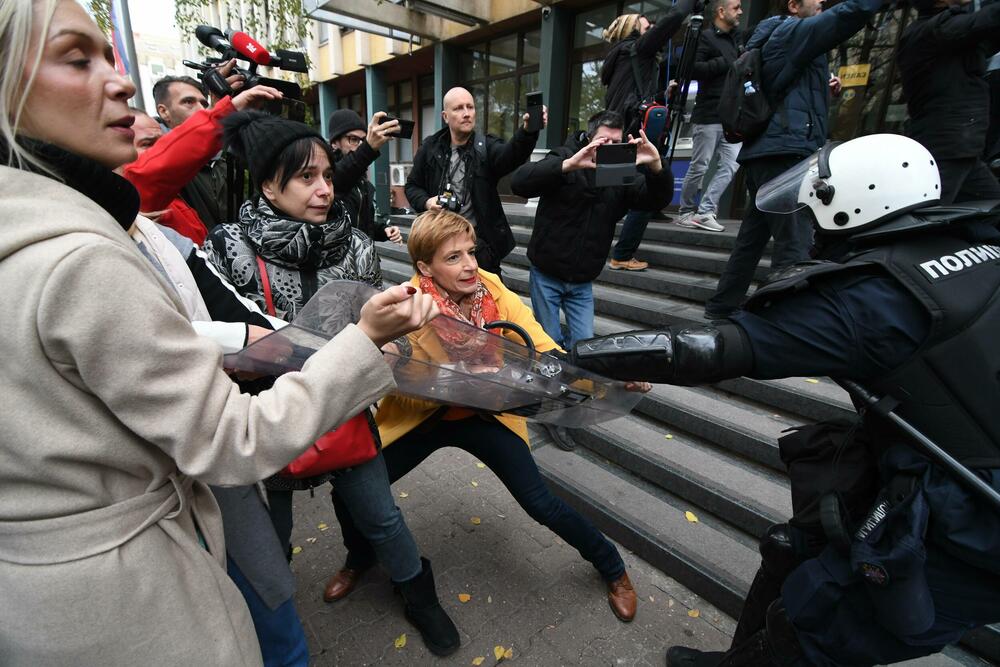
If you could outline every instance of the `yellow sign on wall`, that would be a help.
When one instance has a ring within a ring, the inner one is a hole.
[[[870,63],[841,66],[838,73],[844,88],[852,87],[867,86],[871,67]]]

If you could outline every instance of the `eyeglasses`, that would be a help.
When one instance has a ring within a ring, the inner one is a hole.
[[[344,137],[350,145],[355,146],[360,145],[365,139],[365,137],[361,137],[354,135],[345,135]]]

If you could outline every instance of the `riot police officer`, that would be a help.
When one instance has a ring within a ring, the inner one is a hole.
[[[608,336],[579,342],[569,356],[578,365],[611,377],[695,385],[743,375],[758,378],[823,375],[854,381],[884,398],[878,410],[861,410],[860,456],[854,456],[847,495],[870,483],[860,512],[845,512],[840,497],[817,489],[821,531],[801,523],[795,494],[817,480],[790,472],[795,515],[789,525],[774,526],[761,541],[762,564],[745,604],[731,649],[724,654],[672,647],[667,665],[859,665],[895,662],[937,652],[970,629],[1000,619],[1000,512],[968,491],[955,476],[923,457],[906,437],[879,415],[892,408],[994,489],[1000,489],[1000,422],[994,414],[1000,399],[1000,357],[995,348],[1000,329],[1000,236],[994,224],[997,201],[961,209],[930,208],[940,197],[940,180],[933,156],[917,142],[898,135],[873,135],[826,147],[766,185],[758,194],[757,207],[776,213],[804,209],[813,215],[819,259],[795,265],[752,295],[744,308],[725,321]],[[844,448],[857,440],[844,436],[837,447],[815,448],[837,470]]]

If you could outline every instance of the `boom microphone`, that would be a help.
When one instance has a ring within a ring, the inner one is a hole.
[[[272,58],[269,52],[260,44],[244,32],[229,30],[228,36],[234,50],[246,59],[258,65],[265,66],[272,64]]]
[[[226,39],[226,35],[220,30],[212,26],[204,25],[198,25],[195,31],[196,38],[204,45],[219,52],[225,53],[233,48],[232,44]]]

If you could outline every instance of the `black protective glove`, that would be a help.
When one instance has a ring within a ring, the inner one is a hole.
[[[644,381],[682,385],[692,385],[715,382],[749,373],[752,367],[752,352],[741,328],[731,322],[717,325],[671,326],[664,329],[634,331],[593,338],[578,342],[570,353],[570,362],[579,367],[613,379],[628,381]]]

